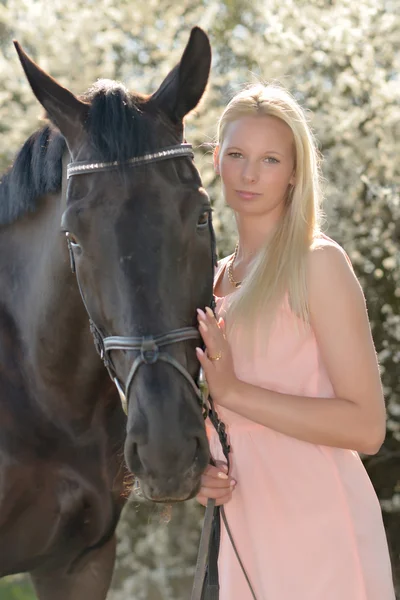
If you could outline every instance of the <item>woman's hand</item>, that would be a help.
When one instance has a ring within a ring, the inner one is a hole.
[[[235,374],[234,369],[231,351],[224,334],[224,323],[222,319],[217,322],[211,309],[207,306],[205,312],[200,309],[197,310],[198,315],[199,329],[206,347],[206,353],[199,348],[196,349],[198,359],[203,369],[207,382],[210,394],[214,401],[218,404],[224,406],[224,401],[235,388],[238,384],[238,380]]]
[[[226,504],[232,498],[232,492],[236,485],[236,481],[227,474],[227,465],[221,461],[216,461],[216,466],[209,465],[206,469],[201,478],[201,488],[196,498],[198,502],[206,507],[208,498],[212,498],[216,500],[216,506]]]

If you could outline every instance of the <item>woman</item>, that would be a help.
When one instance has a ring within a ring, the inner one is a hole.
[[[218,323],[209,308],[198,311],[199,326],[207,350],[196,349],[220,418],[225,422],[232,450],[232,467],[229,476],[221,465],[223,457],[216,434],[209,428],[212,455],[219,460],[219,468],[208,467],[197,499],[204,505],[210,496],[223,505],[244,567],[259,600],[395,600],[390,562],[379,502],[358,453],[371,454],[377,453],[385,437],[385,409],[379,372],[362,291],[343,248],[320,232],[320,194],[317,150],[303,112],[294,99],[280,87],[259,85],[240,92],[228,105],[220,119],[214,161],[227,204],[235,211],[239,239],[234,254],[221,261],[215,279]],[[220,600],[246,600],[252,597],[229,540],[223,528],[219,560]]]

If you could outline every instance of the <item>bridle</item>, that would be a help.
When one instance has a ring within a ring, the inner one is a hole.
[[[74,245],[70,238],[69,233],[66,232],[71,268],[76,277],[79,290],[89,318],[90,329],[93,336],[96,349],[118,390],[124,412],[127,414],[127,401],[131,387],[141,365],[146,364],[150,365],[160,361],[170,364],[185,378],[192,388],[205,418],[208,413],[208,407],[203,394],[198,384],[184,367],[167,352],[163,351],[164,347],[189,340],[202,340],[196,327],[187,327],[173,330],[163,334],[139,337],[113,336],[105,337],[91,316],[79,279],[75,266]],[[159,151],[132,158],[122,163],[118,161],[106,162],[70,162],[67,167],[67,179],[78,175],[111,170],[121,167],[133,167],[179,157],[194,157],[191,144],[185,143],[160,149]],[[139,355],[134,361],[125,382],[121,383],[110,355],[111,350],[139,351]],[[210,214],[209,225],[212,243],[212,270],[216,262],[215,240]],[[212,298],[212,308],[214,308],[214,299]]]
[[[172,344],[192,340],[202,340],[196,327],[187,327],[173,330],[163,334],[139,337],[117,336],[105,336],[92,318],[82,290],[75,265],[74,245],[67,231],[66,234],[71,270],[75,274],[79,291],[89,319],[90,329],[94,339],[95,347],[119,393],[123,410],[127,414],[127,402],[132,384],[141,365],[146,364],[151,365],[161,360],[173,366],[190,384],[195,394],[204,418],[208,416],[217,432],[229,468],[229,448],[224,423],[219,419],[210,396],[203,393],[199,382],[195,381],[186,368],[169,354],[159,349]],[[209,499],[207,505],[199,549],[191,600],[206,600],[203,594],[208,560],[208,586],[206,590],[207,598],[218,597],[218,573],[217,566],[219,542],[220,513],[240,565],[254,599],[256,599],[253,589],[239,555],[222,507],[215,507],[215,500]],[[194,157],[191,144],[185,143],[164,148],[156,152],[132,158],[126,161],[98,162],[82,161],[69,163],[67,167],[67,179],[78,175],[110,170],[122,167],[131,167],[179,157]],[[111,350],[139,351],[139,355],[133,362],[124,385],[118,377],[110,354]],[[215,237],[210,214],[209,222],[212,256],[212,277],[217,261]],[[213,295],[210,304],[213,312],[215,308],[215,299]]]

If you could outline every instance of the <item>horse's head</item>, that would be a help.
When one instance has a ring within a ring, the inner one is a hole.
[[[200,475],[210,458],[202,413],[191,379],[197,379],[199,367],[195,354],[195,329],[161,340],[158,350],[150,341],[139,349],[143,337],[163,335],[175,330],[196,327],[196,308],[209,304],[212,297],[213,259],[213,237],[209,200],[187,148],[183,145],[183,117],[198,104],[207,84],[211,58],[208,37],[195,27],[179,64],[169,74],[156,92],[149,96],[132,94],[114,82],[101,81],[79,99],[45,73],[17,46],[20,59],[32,89],[52,121],[65,137],[73,164],[79,163],[77,170],[71,170],[66,189],[66,207],[62,220],[62,231],[67,232],[81,292],[99,342],[105,337],[110,373],[117,378],[126,394],[128,413],[125,455],[129,468],[140,478],[145,495],[157,501],[183,500],[197,492]],[[171,146],[173,152],[160,156],[157,152]],[[145,160],[127,163],[131,158],[146,156]]]

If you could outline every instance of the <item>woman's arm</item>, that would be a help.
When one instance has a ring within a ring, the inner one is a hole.
[[[200,312],[199,321],[205,323],[207,330],[199,326],[210,356],[222,349],[223,359],[212,363],[205,354],[197,352],[206,375],[211,394],[217,403],[247,418],[285,434],[311,443],[352,449],[367,454],[373,454],[378,451],[385,437],[385,408],[377,361],[368,320],[364,297],[360,286],[342,250],[331,243],[310,251],[308,274],[310,320],[335,394],[335,398],[316,398],[283,394],[252,385],[239,380],[235,376],[229,347],[215,321],[208,312],[205,320]]]

